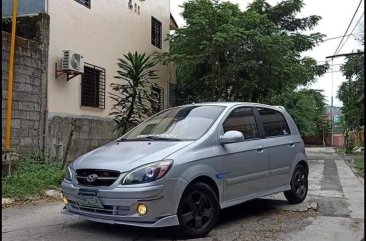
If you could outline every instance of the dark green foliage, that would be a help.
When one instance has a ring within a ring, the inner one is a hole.
[[[364,92],[364,54],[348,57],[346,63],[341,67],[341,71],[348,81],[342,83],[337,93],[338,98],[342,101],[343,105],[341,108],[345,126],[348,131],[352,131],[357,130],[360,126],[364,125],[364,111],[363,102],[359,100],[361,96]]]
[[[351,136],[349,132],[354,131],[358,131],[362,125],[364,127],[364,100],[361,100],[361,97],[364,93],[364,54],[361,54],[348,57],[345,64],[341,68],[342,73],[346,77],[347,81],[342,83],[337,93],[338,98],[342,101],[343,105],[341,108],[342,114],[342,125],[344,129],[346,141],[346,153],[350,153],[354,151],[355,145],[354,141]]]
[[[116,130],[119,130],[123,134],[141,122],[147,117],[152,115],[158,104],[157,92],[153,88],[154,84],[149,81],[159,78],[156,73],[158,71],[152,69],[156,64],[155,60],[151,60],[149,56],[135,52],[134,54],[128,53],[123,59],[119,58],[117,63],[119,70],[117,71],[118,76],[113,77],[121,81],[120,83],[112,83],[111,86],[116,93],[110,93],[114,102],[111,114],[117,124]]]
[[[43,195],[43,192],[47,189],[52,188],[56,188],[60,187],[61,182],[64,176],[64,170],[61,169],[61,161],[56,159],[45,156],[41,153],[37,153],[25,157],[21,157],[18,162],[17,169],[13,175],[2,178],[2,197],[10,197],[23,200],[37,196]]]
[[[286,92],[280,95],[276,95],[270,99],[269,104],[276,105],[283,105],[293,118],[297,125],[302,136],[309,136],[320,135],[329,133],[330,129],[330,123],[326,120],[325,102],[325,98],[320,90],[308,89],[303,89],[296,91]]]
[[[318,65],[314,59],[301,56],[302,52],[312,49],[322,39],[323,35],[319,33],[312,33],[306,34],[301,31],[311,31],[321,18],[317,16],[311,16],[303,18],[295,18],[304,4],[299,0],[284,1],[274,6],[270,6],[266,1],[256,0],[251,3],[246,11],[241,11],[237,5],[216,0],[192,0],[183,4],[184,9],[183,15],[188,26],[178,29],[170,38],[171,44],[170,53],[162,55],[166,61],[174,61],[177,66],[177,104],[188,102],[213,101],[242,101],[265,102],[272,96],[295,90],[300,85],[306,85],[314,81],[316,77],[322,75],[328,67],[327,65]]]

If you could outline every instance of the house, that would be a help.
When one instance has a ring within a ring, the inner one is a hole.
[[[173,17],[170,13],[170,0],[111,0],[107,1],[93,0],[19,0],[17,26],[17,43],[29,40],[29,43],[16,49],[14,88],[14,104],[13,110],[16,114],[13,118],[12,146],[19,151],[31,152],[38,147],[47,149],[50,154],[62,157],[67,153],[69,159],[73,159],[83,153],[117,138],[118,134],[113,131],[115,127],[110,115],[113,101],[109,98],[110,83],[118,81],[113,77],[117,75],[117,58],[121,58],[125,53],[137,51],[151,54],[155,52],[169,52],[169,43],[166,38],[170,30],[176,29],[177,25]],[[155,82],[159,85],[160,109],[166,108],[172,105],[171,88],[175,81],[175,69],[171,66],[157,66],[159,78]],[[60,71],[62,55],[64,50],[71,50],[83,57],[84,63],[83,74],[69,75]],[[2,5],[2,17],[11,16],[12,10],[12,0],[3,0]],[[7,49],[9,37],[3,32],[3,54],[7,54]],[[21,99],[20,94],[33,93],[28,99],[38,96],[36,101]],[[29,129],[23,124],[27,121],[35,122]],[[9,32],[11,25],[3,26],[3,31]],[[25,49],[30,51],[30,56],[23,56]],[[3,86],[6,90],[6,80],[3,76]],[[32,58],[37,65],[32,67]],[[7,64],[3,56],[3,66]],[[2,104],[3,114],[6,106]],[[31,74],[23,74],[24,70]],[[20,91],[23,87],[28,90]],[[26,148],[28,144],[33,148]],[[33,67],[38,69],[32,72]],[[33,120],[28,119],[33,115]],[[33,136],[29,136],[32,130]]]

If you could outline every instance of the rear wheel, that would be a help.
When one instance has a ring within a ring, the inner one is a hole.
[[[217,196],[211,187],[204,183],[198,182],[192,184],[187,188],[182,197],[178,209],[178,214],[179,225],[176,229],[178,234],[186,238],[196,238],[204,236],[210,232],[217,222],[219,216],[219,212],[220,208]]]
[[[287,191],[284,192],[284,194],[289,203],[294,204],[301,203],[306,198],[308,190],[308,175],[306,169],[303,165],[297,165],[293,173],[291,181],[291,190]]]

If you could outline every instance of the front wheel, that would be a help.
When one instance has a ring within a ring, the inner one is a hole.
[[[179,225],[176,229],[178,234],[186,238],[197,238],[202,237],[209,233],[213,228],[218,221],[220,208],[217,195],[210,186],[204,183],[198,182],[190,185],[184,193],[181,199],[178,209],[177,216],[178,214]]]
[[[284,192],[284,194],[289,203],[293,204],[297,204],[303,202],[307,195],[308,189],[308,176],[305,167],[302,165],[297,165],[293,173],[290,185],[291,185],[291,190],[287,191]]]

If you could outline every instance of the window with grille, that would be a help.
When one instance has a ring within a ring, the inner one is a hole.
[[[77,2],[83,5],[88,8],[90,8],[91,4],[91,0],[74,0]]]
[[[164,109],[164,90],[163,88],[154,86],[153,89],[155,92],[157,96],[156,96],[159,102],[157,106],[154,108],[154,112],[158,112]]]
[[[176,97],[175,88],[175,84],[170,83],[169,86],[169,106],[172,107],[176,106]]]
[[[97,66],[86,63],[84,63],[84,73],[82,77],[81,86],[81,106],[92,107],[103,109],[105,108],[105,69]]]
[[[157,18],[152,17],[151,26],[151,43],[155,46],[161,49],[162,47],[162,26],[161,22],[156,19]]]

